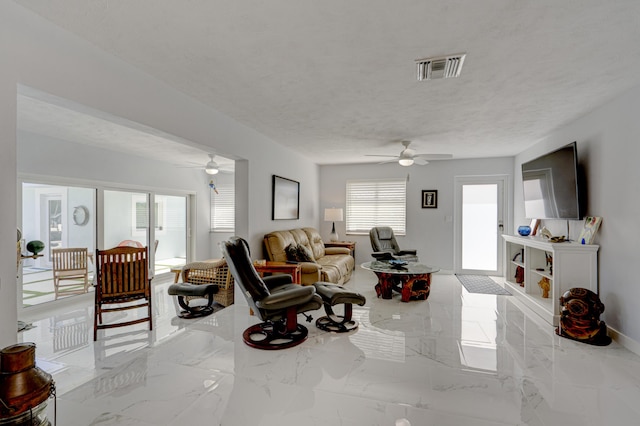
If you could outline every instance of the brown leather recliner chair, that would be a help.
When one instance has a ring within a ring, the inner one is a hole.
[[[404,260],[408,262],[418,262],[417,250],[413,249],[409,249],[401,250],[395,238],[394,232],[391,227],[373,227],[369,233],[373,251],[372,256],[379,260]]]
[[[221,244],[222,251],[237,285],[239,285],[250,307],[258,318],[263,321],[246,329],[243,334],[243,340],[249,346],[261,349],[283,349],[295,346],[306,340],[308,332],[307,328],[297,322],[297,314],[318,309],[323,306],[323,299],[317,294],[314,286],[301,286],[293,283],[292,276],[284,274],[261,278],[254,268],[250,255],[248,244],[243,238],[233,237]],[[309,322],[312,317],[306,317]]]

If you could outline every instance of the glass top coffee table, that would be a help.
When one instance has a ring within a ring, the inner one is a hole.
[[[400,293],[402,302],[407,302],[411,300],[426,300],[430,294],[431,274],[439,271],[439,268],[432,267],[416,262],[388,261],[372,261],[361,264],[361,268],[372,271],[378,276],[378,282],[375,287],[376,292],[378,296],[384,299],[391,299],[394,290]]]

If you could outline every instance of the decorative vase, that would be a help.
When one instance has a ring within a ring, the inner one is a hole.
[[[519,226],[517,232],[522,236],[526,236],[530,235],[531,231],[531,230],[530,226],[524,225],[526,226]]]
[[[41,252],[44,248],[45,246],[43,242],[38,240],[34,240],[29,242],[28,242],[26,247],[28,251],[34,255],[36,255]]]

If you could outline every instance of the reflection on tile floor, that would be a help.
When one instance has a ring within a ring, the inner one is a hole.
[[[640,358],[614,342],[608,347],[589,346],[555,336],[553,328],[517,307],[510,296],[468,294],[453,275],[434,275],[430,299],[401,304],[398,294],[391,300],[377,299],[373,288],[374,274],[358,269],[347,286],[367,296],[366,306],[353,308],[361,328],[345,335],[326,333],[307,323],[310,339],[297,347],[279,351],[262,351],[248,347],[241,340],[241,331],[258,320],[248,315],[248,307],[238,304],[196,321],[176,318],[177,304],[166,292],[168,283],[154,284],[154,332],[149,332],[144,324],[99,332],[99,342],[92,342],[92,307],[79,307],[33,322],[34,328],[20,333],[20,339],[37,343],[38,366],[54,374],[58,396],[57,419],[59,425],[182,425],[186,424],[279,426],[286,425],[400,425],[404,426],[503,425],[637,425],[640,414]]]

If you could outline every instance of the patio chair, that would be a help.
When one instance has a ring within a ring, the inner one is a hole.
[[[88,270],[88,251],[86,247],[84,248],[58,248],[52,249],[53,276],[55,296],[55,300],[62,296],[87,293],[89,287]]]

